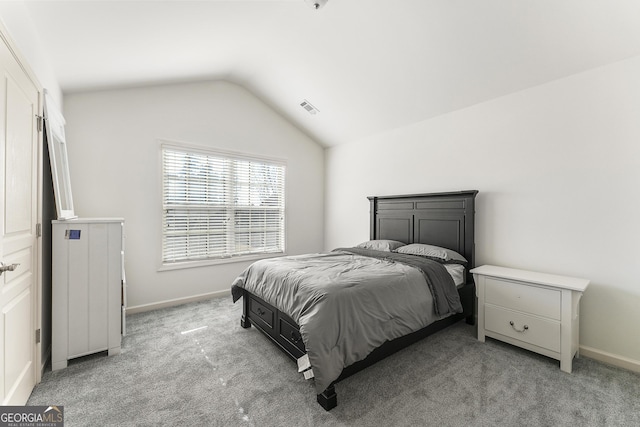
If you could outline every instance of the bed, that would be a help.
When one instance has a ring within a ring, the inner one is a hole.
[[[370,197],[370,242],[364,242],[361,248],[340,248],[326,254],[312,254],[257,261],[234,281],[232,292],[234,301],[243,298],[243,312],[240,323],[243,328],[254,326],[291,358],[297,361],[301,370],[314,373],[318,404],[328,411],[337,405],[336,383],[411,344],[464,319],[471,325],[475,321],[475,287],[469,270],[475,266],[474,241],[474,218],[476,190],[456,192]],[[443,250],[448,258],[446,270],[439,259],[395,252],[410,248],[425,248],[421,244],[434,246]],[[449,267],[459,264],[455,254],[460,254],[466,261],[461,278],[455,285]],[[393,250],[378,247],[378,242],[398,241],[408,245]],[[323,282],[322,293],[316,291],[298,283]]]

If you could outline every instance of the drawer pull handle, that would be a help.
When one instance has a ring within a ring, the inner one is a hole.
[[[260,308],[257,308],[257,311],[258,315],[262,316],[266,314],[266,312]]]
[[[520,333],[522,333],[528,330],[529,329],[528,325],[525,324],[523,327],[523,329],[518,329],[515,325],[513,321],[510,321],[510,324],[512,328],[516,331]]]
[[[296,335],[292,330],[291,335],[291,340],[295,343],[297,344],[299,342],[301,337],[300,336],[296,336]]]

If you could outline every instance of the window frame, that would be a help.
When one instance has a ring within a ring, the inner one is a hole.
[[[232,263],[253,261],[262,259],[286,256],[288,243],[287,210],[288,190],[287,163],[284,159],[274,157],[227,150],[215,147],[168,140],[159,140],[158,152],[159,162],[159,182],[160,204],[159,214],[160,230],[159,264],[158,271],[166,271]],[[234,255],[225,257],[164,262],[164,239],[165,235],[164,222],[164,149],[182,151],[197,154],[222,157],[244,161],[251,161],[271,164],[284,167],[284,190],[283,231],[284,235],[282,252],[274,252],[254,253],[242,255]]]

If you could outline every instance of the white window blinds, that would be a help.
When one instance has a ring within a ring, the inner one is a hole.
[[[285,241],[284,212],[285,206],[285,165],[271,161],[249,158],[224,153],[185,149],[163,145],[162,150],[163,184],[163,263],[168,263],[226,258],[245,255],[283,253]]]

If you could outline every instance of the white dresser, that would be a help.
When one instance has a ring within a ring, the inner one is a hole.
[[[120,218],[93,218],[93,219],[52,220],[52,370],[65,368],[69,359],[107,350],[109,355],[120,353],[124,310],[124,220]]]
[[[474,276],[478,301],[478,340],[484,341],[487,336],[560,360],[560,367],[562,371],[571,373],[573,356],[578,355],[579,339],[579,302],[590,281],[584,279],[540,273],[488,265],[484,265],[471,270]]]

